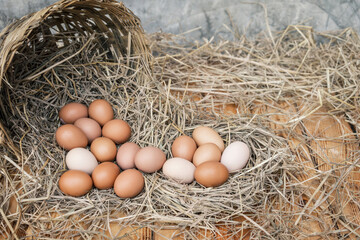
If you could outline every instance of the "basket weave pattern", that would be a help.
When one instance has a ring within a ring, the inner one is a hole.
[[[9,159],[2,160],[0,179],[0,202],[2,202],[0,222],[0,232],[8,232],[15,237],[21,227],[21,217],[22,211],[14,200],[17,193],[8,192],[16,192],[19,185],[15,185],[11,182],[19,183],[21,178],[17,171],[23,172],[26,167],[23,165],[24,157],[18,141],[14,141],[11,132],[11,125],[7,120],[16,110],[9,104],[13,89],[25,82],[34,83],[38,80],[42,81],[46,79],[45,75],[50,72],[57,66],[76,57],[81,57],[81,51],[93,51],[93,55],[101,56],[96,61],[116,64],[124,60],[131,70],[148,64],[150,55],[148,47],[144,37],[144,33],[139,19],[121,3],[113,0],[62,0],[35,13],[30,14],[7,26],[0,34],[0,88],[1,92],[0,111],[0,155],[11,156],[13,164],[8,164]],[[91,41],[92,47],[85,50],[85,45]],[[74,48],[74,53],[67,52],[70,47]],[[8,215],[9,210],[12,214]]]

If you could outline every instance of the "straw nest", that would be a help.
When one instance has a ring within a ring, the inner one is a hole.
[[[150,35],[147,40],[154,57],[149,57],[139,21],[123,5],[107,1],[63,1],[38,13],[24,18],[5,29],[1,36],[1,124],[0,187],[1,217],[0,226],[4,236],[19,238],[26,235],[36,238],[104,238],[120,237],[139,238],[138,229],[150,230],[149,238],[155,237],[164,228],[175,229],[172,234],[188,239],[226,237],[238,239],[244,235],[267,239],[290,239],[310,237],[339,238],[358,235],[359,221],[356,209],[360,204],[357,190],[359,185],[359,156],[357,123],[359,119],[359,37],[349,28],[338,34],[313,33],[311,27],[293,26],[279,33],[250,42],[242,36],[233,42],[223,41],[187,42],[186,38],[167,34]],[[161,171],[155,174],[145,174],[145,190],[133,199],[119,199],[112,190],[92,190],[85,196],[76,198],[63,195],[57,185],[59,177],[66,169],[64,162],[66,152],[57,145],[54,138],[55,129],[60,126],[58,111],[66,102],[75,101],[87,104],[98,98],[104,98],[113,104],[116,117],[128,121],[133,131],[131,139],[142,147],[152,145],[160,148],[171,158],[170,146],[174,139],[181,134],[190,135],[196,126],[205,125],[216,129],[227,144],[236,140],[242,140],[250,146],[252,153],[249,163],[244,169],[232,175],[224,185],[216,188],[204,188],[195,182],[189,185],[179,184],[164,177]],[[316,153],[306,119],[324,109],[326,116],[343,116],[336,119],[354,127],[333,140],[351,150],[343,162],[319,157],[323,162],[315,164],[315,157],[321,155],[322,148]],[[350,201],[353,207],[352,217],[344,210]],[[88,13],[94,27],[86,28]],[[339,202],[339,196],[346,200],[346,206]],[[59,31],[55,34],[50,30],[56,26]],[[312,152],[299,152],[308,147]],[[123,230],[132,225],[131,230]]]

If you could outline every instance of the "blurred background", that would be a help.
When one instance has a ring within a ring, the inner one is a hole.
[[[248,0],[245,2],[235,0],[123,0],[124,4],[134,12],[139,17],[146,32],[151,33],[160,31],[173,33],[177,34],[186,33],[188,37],[196,39],[210,38],[213,36],[220,38],[232,40],[233,34],[229,29],[237,29],[238,34],[246,34],[250,39],[266,29],[266,21],[272,31],[281,30],[292,24],[302,24],[312,26],[315,31],[328,31],[352,27],[359,33],[360,31],[360,0],[269,0]],[[13,20],[35,11],[56,2],[56,0],[0,0],[0,30]]]

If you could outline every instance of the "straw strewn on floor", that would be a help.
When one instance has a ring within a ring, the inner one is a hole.
[[[161,34],[150,36],[149,43],[154,55],[152,75],[139,79],[136,73],[150,70],[138,68],[128,74],[129,65],[122,61],[118,65],[102,61],[105,54],[91,50],[95,43],[85,38],[80,45],[70,45],[66,50],[67,55],[52,60],[46,66],[57,66],[31,80],[17,79],[2,91],[2,114],[7,120],[8,133],[20,151],[18,159],[6,148],[2,147],[1,168],[6,173],[0,187],[5,190],[0,196],[6,203],[14,194],[21,210],[10,214],[8,204],[1,207],[14,231],[19,229],[38,237],[62,238],[100,236],[143,236],[152,231],[159,234],[164,233],[164,229],[176,226],[173,235],[190,239],[221,236],[240,238],[245,232],[255,238],[272,239],[326,238],[355,237],[359,235],[357,212],[360,202],[354,189],[358,189],[359,161],[358,135],[349,129],[356,124],[359,101],[359,52],[360,42],[356,34],[349,28],[336,35],[312,32],[311,27],[293,26],[275,36],[274,42],[263,38],[253,42],[243,37],[234,42],[226,42],[194,44],[176,36]],[[239,139],[248,143],[252,152],[250,161],[246,168],[232,175],[223,186],[207,190],[196,183],[182,185],[165,178],[161,172],[145,175],[145,191],[133,199],[120,200],[111,190],[92,190],[88,195],[78,198],[64,196],[57,187],[58,178],[65,169],[64,162],[65,152],[56,145],[53,134],[60,124],[57,115],[61,106],[70,101],[77,101],[88,104],[96,98],[105,98],[113,104],[116,117],[127,120],[133,131],[131,139],[142,147],[152,145],[163,149],[169,158],[171,142],[181,134],[190,134],[197,125],[212,126],[223,138],[226,144]],[[352,147],[339,150],[339,163],[327,158],[335,151],[318,144],[330,136],[321,134],[326,130],[318,127],[321,121],[308,125],[309,117],[320,113],[335,120],[342,115],[341,126],[348,124],[346,130],[331,136],[335,143]],[[337,203],[343,195],[355,213],[354,218],[348,218],[345,202]],[[223,114],[226,104],[231,104],[234,114]],[[1,229],[9,228],[6,221],[1,221]],[[322,164],[319,160],[328,161],[327,165]],[[81,46],[86,50],[77,53]],[[324,43],[315,42],[322,38]],[[76,53],[71,59],[63,60]]]

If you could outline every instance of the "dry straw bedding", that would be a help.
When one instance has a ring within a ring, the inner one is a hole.
[[[337,34],[314,33],[310,27],[293,26],[282,32],[273,34],[270,38],[260,37],[255,42],[239,36],[234,42],[224,41],[187,42],[186,38],[164,34],[148,35],[148,42],[153,55],[150,65],[131,65],[140,57],[120,58],[118,63],[110,62],[106,51],[97,51],[96,34],[64,47],[60,53],[45,52],[40,63],[34,63],[38,58],[30,55],[15,59],[14,65],[27,66],[11,81],[1,86],[1,116],[4,127],[13,144],[0,145],[0,168],[1,232],[18,232],[18,239],[26,231],[38,238],[62,238],[99,236],[105,238],[109,235],[106,230],[113,222],[123,226],[134,224],[140,228],[147,227],[157,232],[160,226],[174,224],[187,239],[201,238],[209,232],[219,234],[219,226],[226,226],[233,231],[228,236],[239,236],[243,229],[251,229],[251,237],[267,239],[295,239],[314,235],[327,238],[341,238],[358,234],[359,222],[332,208],[342,194],[359,208],[358,178],[355,172],[359,165],[358,131],[359,111],[359,37],[349,28]],[[114,106],[115,116],[129,122],[133,133],[131,139],[142,147],[152,145],[160,148],[171,158],[171,142],[181,134],[189,135],[196,126],[205,125],[216,129],[227,144],[238,139],[250,145],[252,153],[249,163],[244,169],[232,175],[224,185],[216,188],[204,188],[195,182],[189,185],[179,184],[166,178],[161,172],[145,175],[145,190],[133,199],[119,199],[112,190],[92,190],[85,196],[77,198],[62,195],[57,185],[59,177],[66,169],[64,162],[66,152],[57,145],[54,138],[55,129],[60,126],[57,114],[61,106],[72,100],[88,104],[96,98],[105,98]],[[323,108],[332,116],[341,116],[353,127],[351,132],[331,139],[341,144],[352,144],[356,146],[342,163],[327,162],[332,168],[326,171],[317,164],[310,176],[307,165],[297,159],[297,147],[288,143],[293,137],[306,147],[312,142],[305,129],[298,133],[298,126],[304,127],[306,118]],[[319,224],[319,231],[311,232],[295,221],[300,217],[302,222]],[[225,104],[235,104],[237,113],[224,114]],[[15,196],[19,209],[11,211],[10,200]],[[308,182],[314,180],[320,181],[310,194]],[[289,113],[284,106],[290,106],[295,110]],[[235,220],[243,219],[242,226]],[[38,75],[41,69],[48,70]],[[307,176],[306,181],[298,176]]]

